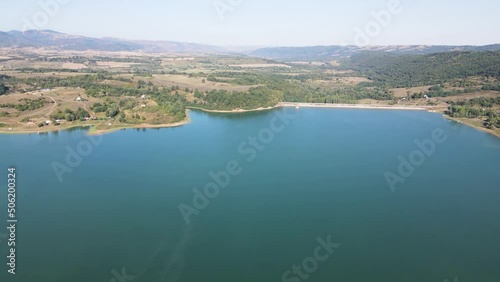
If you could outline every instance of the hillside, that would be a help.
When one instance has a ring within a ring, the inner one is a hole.
[[[392,87],[411,87],[442,83],[471,77],[500,78],[500,51],[470,52],[455,52],[438,53],[425,55],[398,55],[379,52],[365,52],[359,53],[353,56],[343,64],[343,68],[357,71],[359,74],[364,76],[378,84],[388,85]]]
[[[12,47],[17,48],[24,47],[47,48],[81,51],[85,50],[106,51],[118,52],[121,51],[141,51],[153,53],[205,53],[209,54],[220,53],[227,53],[225,49],[219,47],[199,44],[168,41],[136,41],[111,38],[96,38],[65,34],[49,30],[29,30],[24,32],[18,31],[0,32],[0,47]]]
[[[376,51],[404,55],[421,55],[441,52],[460,51],[495,51],[500,50],[500,44],[493,44],[495,45],[479,46],[431,46],[425,45],[393,46],[368,46],[364,47],[352,46],[322,46],[300,47],[287,47],[263,48],[255,50],[249,53],[250,56],[282,60],[329,60],[352,56],[359,53],[367,51]]]
[[[0,48],[21,48],[25,47],[42,48],[61,50],[83,51],[87,50],[115,52],[128,51],[138,51],[147,53],[208,54],[232,54],[236,53],[222,47],[192,43],[168,41],[128,40],[113,38],[97,38],[66,34],[50,30],[29,30],[27,31],[16,31],[0,32]],[[500,50],[500,44],[483,46],[430,46],[426,45],[390,46],[321,46],[299,47],[282,47],[262,48],[251,51],[244,52],[246,55],[268,59],[285,60],[321,60],[326,61],[349,57],[367,51],[375,51],[401,55],[423,55],[442,52],[463,51],[495,51]]]

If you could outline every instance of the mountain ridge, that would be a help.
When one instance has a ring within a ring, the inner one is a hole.
[[[25,47],[46,48],[65,50],[83,51],[88,50],[117,52],[122,51],[139,51],[147,53],[216,54],[238,54],[268,59],[281,60],[333,60],[348,57],[364,51],[377,51],[405,55],[403,54],[421,55],[444,52],[459,51],[495,51],[500,50],[500,44],[494,44],[482,46],[462,45],[398,45],[376,46],[354,46],[326,45],[295,47],[267,47],[235,51],[235,49],[203,44],[171,41],[153,40],[132,40],[108,37],[98,38],[77,35],[73,35],[45,29],[46,30],[35,30],[19,31],[15,30],[4,32],[0,31],[0,47],[6,47],[21,48]]]
[[[103,38],[98,38],[67,34],[51,30],[36,30],[18,31],[15,30],[6,32],[0,31],[0,47],[13,47],[18,48],[27,47],[44,48],[52,48],[64,50],[71,50],[82,51],[86,50],[107,51],[117,52],[122,51],[142,51],[150,53],[223,53],[230,53],[222,47],[193,43],[166,41],[131,40],[107,37]]]
[[[337,45],[323,46],[289,47],[278,47],[262,48],[249,53],[250,56],[281,60],[324,60],[348,57],[361,52],[368,51],[384,52],[403,55],[405,54],[412,55],[423,55],[435,53],[458,51],[496,51],[500,50],[500,44],[490,44],[492,45],[478,46],[466,45],[460,46],[456,45],[398,45],[376,46],[356,46],[352,45],[344,46]]]

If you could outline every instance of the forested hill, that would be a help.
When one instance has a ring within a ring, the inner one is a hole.
[[[500,44],[494,44],[482,46],[447,46],[415,45],[381,46],[321,46],[299,47],[280,47],[264,48],[256,50],[250,53],[251,56],[288,61],[289,60],[321,60],[325,61],[348,57],[355,55],[361,52],[370,51],[404,55],[422,55],[442,52],[463,51],[496,51],[500,50]]]
[[[482,52],[449,52],[424,55],[400,55],[378,52],[365,52],[357,54],[344,61],[343,67],[347,69],[351,69],[367,77],[377,83],[388,85],[395,87],[410,87],[437,84],[449,81],[473,76],[490,77],[500,78],[500,51],[486,51]]]

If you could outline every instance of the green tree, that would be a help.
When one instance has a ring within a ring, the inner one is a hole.
[[[107,116],[112,118],[116,117],[119,113],[120,112],[118,108],[117,108],[115,104],[114,104],[109,107],[108,108],[106,112],[106,114]]]
[[[2,83],[0,83],[0,95],[2,95],[6,94],[9,90],[9,88]]]
[[[204,95],[202,94],[204,93],[200,92],[197,88],[194,93],[194,97],[200,99],[202,99]]]

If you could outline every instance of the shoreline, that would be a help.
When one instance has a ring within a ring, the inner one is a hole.
[[[189,110],[186,110],[186,118],[183,120],[178,122],[166,124],[147,124],[125,125],[113,127],[106,129],[95,129],[100,124],[75,124],[65,127],[58,128],[42,129],[38,129],[19,131],[10,131],[0,130],[0,134],[8,135],[27,134],[45,134],[53,132],[57,132],[62,131],[79,128],[89,128],[86,134],[93,136],[103,135],[109,133],[124,129],[151,129],[168,128],[172,128],[182,126],[190,123]]]
[[[278,108],[292,107],[313,108],[330,108],[353,109],[369,109],[392,110],[409,110],[422,111],[439,112],[443,112],[438,110],[444,108],[441,106],[422,106],[418,107],[414,106],[397,106],[385,105],[363,104],[334,104],[312,103],[305,103],[280,102],[276,106],[264,108],[260,108],[247,110],[238,109],[232,110],[212,110],[206,109],[199,107],[188,107],[191,109],[200,110],[205,112],[214,113],[235,113],[256,112],[270,110]]]
[[[179,127],[190,123],[191,121],[189,114],[190,109],[186,109],[186,113],[185,111],[186,116],[183,120],[178,122],[167,124],[142,124],[134,126],[126,126],[118,127],[107,129],[103,129],[99,130],[95,129],[95,126],[90,129],[87,134],[91,136],[95,136],[102,135],[124,129],[153,129],[170,128]]]
[[[500,138],[500,131],[497,131],[499,132],[487,128],[479,126],[475,124],[470,120],[463,118],[455,118],[445,115],[442,116],[447,119],[470,127],[483,132],[486,133],[490,134],[498,138]]]
[[[362,104],[334,104],[312,103],[298,103],[282,102],[277,105],[280,107],[289,107],[320,108],[332,108],[355,109],[370,109],[393,110],[412,110],[425,111],[429,111],[439,108],[434,106],[423,107],[405,106],[407,107],[399,106],[384,105]]]
[[[298,107],[301,108],[319,108],[342,109],[354,109],[397,110],[426,111],[436,113],[442,113],[444,118],[457,122],[500,138],[500,132],[481,127],[466,119],[459,119],[450,117],[444,114],[443,107],[441,106],[425,106],[421,107],[409,106],[373,105],[374,104],[334,104],[312,103],[301,103],[281,102],[274,106],[265,108],[262,107],[248,110],[241,109],[229,110],[211,110],[198,107],[188,107],[186,111],[186,118],[183,120],[175,123],[167,124],[150,124],[126,125],[100,130],[95,129],[97,124],[73,125],[62,128],[56,128],[52,130],[38,130],[10,131],[0,130],[0,134],[28,134],[47,133],[67,130],[77,128],[86,128],[90,127],[87,134],[92,136],[101,135],[124,129],[155,129],[179,127],[190,123],[191,121],[189,114],[189,110],[199,110],[204,112],[230,114],[239,113],[258,112],[282,108]]]
[[[125,129],[153,129],[170,128],[179,127],[190,123],[191,121],[189,117],[188,117],[184,120],[179,122],[168,124],[160,124],[156,125],[152,124],[140,124],[136,126],[129,126],[117,127],[108,129],[96,130],[92,127],[87,134],[91,136],[96,136],[114,132]]]
[[[275,109],[280,107],[280,103],[275,106],[265,108],[261,107],[259,108],[246,110],[242,109],[228,110],[212,110],[206,109],[199,107],[187,107],[190,109],[199,110],[204,112],[213,113],[239,113],[256,112],[270,110]]]

